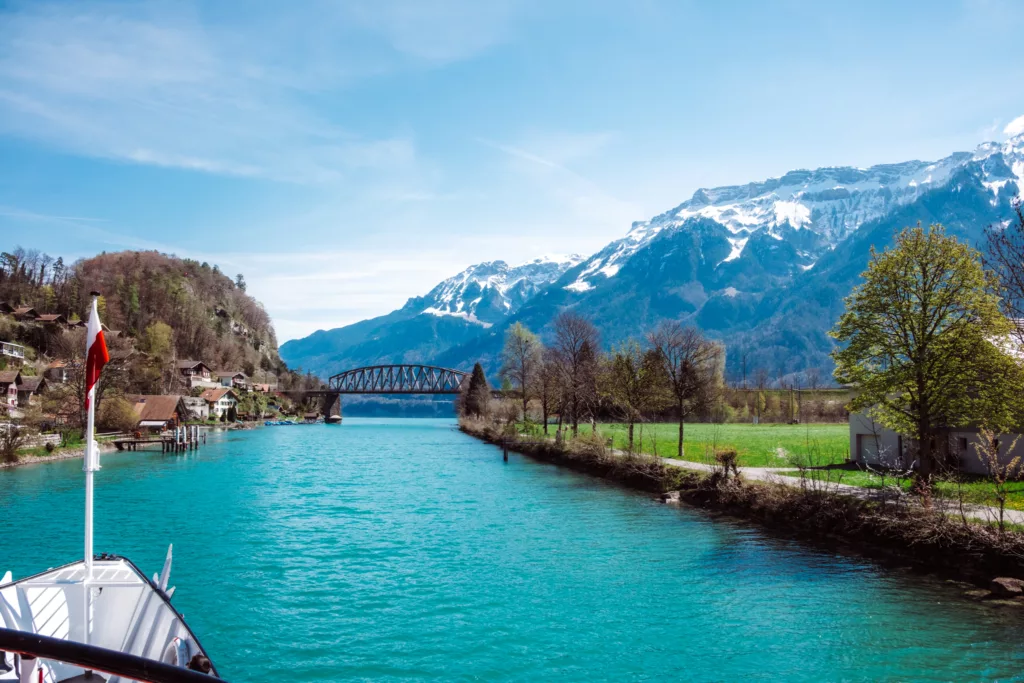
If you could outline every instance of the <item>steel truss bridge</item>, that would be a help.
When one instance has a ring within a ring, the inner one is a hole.
[[[415,364],[404,364],[400,365],[383,365],[364,367],[346,371],[331,377],[328,382],[328,393],[341,394],[460,394],[464,384],[468,384],[468,373],[448,368]]]

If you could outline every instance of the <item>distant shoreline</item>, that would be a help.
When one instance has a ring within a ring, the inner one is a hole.
[[[14,468],[26,465],[51,462],[70,459],[80,459],[84,456],[85,446],[77,448],[67,449],[44,456],[37,457],[25,456],[14,462],[7,463],[7,462],[0,463],[0,469],[7,469]],[[100,453],[115,451],[115,447],[105,444],[100,444]]]

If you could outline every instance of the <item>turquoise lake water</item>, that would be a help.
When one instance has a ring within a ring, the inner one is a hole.
[[[203,449],[187,456],[144,453],[105,455],[97,478],[96,551],[127,555],[149,574],[159,571],[168,542],[174,544],[174,601],[229,681],[460,680],[925,681],[1024,680],[1024,613],[964,599],[954,587],[764,535],[755,529],[710,519],[699,511],[671,508],[608,483],[514,455],[504,464],[499,450],[456,432],[452,421],[346,419],[345,425],[280,427],[214,435]],[[83,490],[80,460],[0,470],[0,566],[19,577],[80,557]]]

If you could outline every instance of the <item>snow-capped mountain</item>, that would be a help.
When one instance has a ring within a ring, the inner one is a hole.
[[[697,190],[691,198],[673,209],[649,220],[635,223],[625,237],[612,243],[586,261],[577,278],[564,286],[571,291],[586,292],[593,288],[597,279],[613,277],[630,257],[664,232],[685,229],[703,219],[721,225],[731,250],[715,267],[739,259],[753,236],[764,236],[793,243],[803,270],[811,269],[818,258],[866,223],[880,218],[915,201],[925,193],[946,186],[957,171],[975,165],[981,172],[983,185],[992,191],[994,203],[1000,192],[1009,185],[1024,193],[1024,134],[1002,143],[984,143],[973,152],[956,153],[936,162],[909,161],[904,163],[875,165],[869,168],[836,167],[793,171],[781,177],[749,184]]]
[[[458,317],[486,328],[517,311],[522,305],[544,287],[559,279],[565,271],[581,262],[583,257],[573,255],[566,257],[543,257],[522,265],[513,267],[500,260],[473,265],[460,273],[441,282],[423,298],[410,301],[410,305],[419,306],[426,303],[420,312],[438,316]]]
[[[430,362],[448,348],[463,343],[514,314],[537,293],[559,279],[566,271],[580,263],[581,257],[573,255],[568,257],[545,257],[517,266],[510,266],[502,260],[474,265],[440,283],[425,295],[409,299],[403,307],[386,315],[331,330],[321,330],[303,339],[290,341],[281,346],[281,352],[292,367],[300,367],[326,377],[345,369],[385,362]]]
[[[775,376],[812,367],[830,369],[828,332],[843,309],[843,301],[866,266],[871,247],[887,247],[895,231],[917,223],[944,223],[949,233],[976,245],[986,227],[1010,219],[1010,200],[1024,194],[1024,134],[1000,143],[988,143],[934,162],[912,161],[866,168],[838,167],[794,171],[776,178],[750,184],[697,190],[689,200],[650,220],[634,223],[628,233],[588,258],[542,259],[512,268],[501,260],[472,266],[390,314],[284,344],[280,353],[288,363],[326,376],[335,371],[380,362],[425,362],[468,369],[478,359],[495,372],[505,328],[517,320],[550,339],[550,321],[568,306],[596,322],[606,345],[643,335],[662,319],[683,320],[726,342],[728,371],[735,374],[741,356],[747,369],[766,368]]]

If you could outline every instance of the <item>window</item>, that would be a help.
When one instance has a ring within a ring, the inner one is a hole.
[[[958,437],[958,448],[960,453],[962,454],[967,452],[968,446],[967,437]]]

